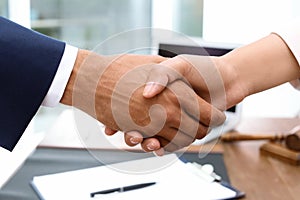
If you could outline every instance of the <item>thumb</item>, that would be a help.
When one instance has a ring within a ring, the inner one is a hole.
[[[169,83],[168,74],[164,68],[163,61],[161,64],[157,65],[152,65],[146,81],[146,84],[143,92],[143,96],[146,98],[151,98],[160,93],[164,90],[168,83]]]
[[[181,79],[182,75],[182,71],[177,69],[179,64],[178,59],[174,58],[172,58],[155,65],[151,65],[152,69],[151,69],[147,78],[145,87],[143,92],[143,96],[146,98],[151,98],[162,92],[168,84],[169,84],[176,80]]]
[[[143,93],[143,96],[146,98],[151,98],[162,92],[165,88],[168,82],[167,80],[166,83],[161,84],[160,82],[156,80],[153,80],[149,79],[152,81],[148,81],[145,86]],[[163,78],[162,80],[164,80]]]

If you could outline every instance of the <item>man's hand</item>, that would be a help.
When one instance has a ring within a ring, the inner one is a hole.
[[[169,88],[154,98],[143,98],[144,85],[151,70],[159,63],[166,59],[158,56],[126,55],[102,56],[86,51],[80,50],[71,76],[64,95],[61,101],[62,103],[76,107],[82,110],[112,129],[126,132],[134,130],[142,134],[143,137],[149,137],[158,139],[162,147],[168,151],[174,151],[190,144],[196,139],[204,137],[208,131],[209,127],[221,124],[225,119],[224,114],[197,96],[195,92],[187,85],[180,81],[174,81]],[[146,142],[142,147],[149,147]],[[124,140],[129,141],[126,135]],[[142,139],[134,142],[137,143],[142,141]]]
[[[224,85],[224,71],[220,70],[221,62],[217,57],[187,55],[186,55],[180,55],[164,61],[158,65],[153,66],[148,76],[146,86],[143,92],[144,98],[152,98],[161,93],[174,82],[181,81],[192,87],[196,94],[214,106],[222,111],[226,110],[230,105],[226,94],[226,90],[228,85]],[[138,132],[134,131],[131,131],[124,134],[128,145],[134,145],[133,141],[139,141],[140,136]],[[158,150],[159,142],[154,138],[151,138],[143,140],[142,145],[143,149],[150,151],[148,147],[155,146],[155,150]],[[110,135],[113,131],[107,128],[106,131]],[[228,76],[234,78],[234,73],[229,74],[227,73]],[[163,154],[162,148],[156,154]],[[200,112],[206,105],[201,105]],[[202,113],[202,115],[207,115],[207,113]],[[211,123],[211,127],[215,126]]]

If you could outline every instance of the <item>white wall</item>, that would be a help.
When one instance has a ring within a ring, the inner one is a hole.
[[[270,33],[285,24],[292,19],[296,17],[300,17],[300,3],[296,0],[204,0],[204,17],[203,28],[204,26],[203,39],[211,41],[230,42],[243,44],[251,42]]]
[[[21,25],[29,28],[30,26],[30,0],[8,0],[8,12],[9,16],[8,17],[13,21]]]
[[[256,40],[270,33],[294,18],[299,17],[300,15],[300,2],[297,0],[204,0],[204,10],[203,39],[208,41],[246,44]],[[243,117],[293,117],[299,113],[300,109],[300,92],[297,91],[288,84],[284,84],[284,85],[253,95],[244,100],[243,105]]]

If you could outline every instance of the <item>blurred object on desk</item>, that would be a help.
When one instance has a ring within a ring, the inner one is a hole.
[[[286,135],[284,134],[254,134],[256,135],[251,134],[247,134],[236,132],[229,132],[227,133],[222,135],[220,138],[223,142],[232,142],[250,140],[265,140],[280,141],[284,140],[286,137]]]
[[[221,140],[224,142],[244,141],[247,140],[266,140],[282,142],[285,144],[285,147],[291,150],[296,151],[300,151],[300,125],[297,125],[297,126],[293,128],[289,131],[285,133],[264,134],[249,134],[234,132],[229,132],[221,136]]]
[[[300,163],[300,152],[295,151],[287,148],[284,144],[276,142],[267,142],[260,147],[260,151],[263,155],[270,156],[283,161],[290,164],[295,165],[299,165]]]
[[[76,148],[99,149],[120,149],[128,151],[139,151],[144,152],[140,145],[133,147],[128,146],[125,142],[123,132],[118,132],[114,135],[110,136],[105,135],[104,130],[104,125],[100,123],[91,117],[80,111],[70,109],[66,109],[59,115],[53,124],[46,133],[44,140],[40,143],[40,147]],[[204,145],[191,145],[177,151],[181,152],[185,151],[197,153],[212,152],[223,152],[222,145],[215,145],[215,143],[208,143]],[[76,124],[79,120],[80,125]]]
[[[295,127],[289,132],[293,134],[289,134],[286,138],[286,141],[285,142],[287,147],[292,150],[296,151],[300,151],[300,125],[299,125]]]
[[[267,156],[271,156],[275,158],[294,165],[300,165],[300,126],[298,125],[289,131],[285,133],[276,133],[270,134],[272,133],[264,134],[266,133],[254,134],[248,134],[236,132],[230,132],[225,134],[221,136],[221,141],[226,142],[248,141],[265,140],[270,140],[264,144],[260,145],[260,153]]]
[[[93,118],[86,114],[78,110],[69,109],[63,111],[58,117],[51,128],[47,131],[44,139],[39,146],[46,147],[52,147],[75,148],[102,149],[124,149],[134,151],[141,150],[140,144],[135,147],[129,147],[125,142],[123,133],[119,132],[112,136],[107,136],[104,132],[104,125],[100,123]]]
[[[288,132],[292,129],[298,125],[300,125],[300,118],[260,118],[250,117],[248,118],[242,118],[240,123],[239,123],[235,129],[236,131],[240,132],[244,132],[256,134],[265,133],[273,133],[284,132],[282,133]]]

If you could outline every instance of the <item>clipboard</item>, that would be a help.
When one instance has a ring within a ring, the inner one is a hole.
[[[41,176],[35,176],[31,184],[35,190],[40,196],[41,199],[66,199],[64,198],[94,199],[89,197],[90,192],[98,190],[104,190],[144,182],[154,182],[158,183],[154,186],[128,192],[120,193],[115,193],[107,195],[101,195],[99,199],[118,199],[129,200],[138,199],[142,194],[147,199],[160,198],[164,197],[169,198],[186,198],[199,196],[202,199],[236,199],[243,196],[241,192],[235,189],[226,183],[207,182],[191,173],[184,162],[180,161],[175,154],[172,154],[161,157],[153,157],[131,161],[113,164],[108,166],[103,166],[52,174]],[[132,174],[126,172],[126,170],[132,167],[136,170],[143,166],[147,166],[155,163],[164,163],[170,166],[164,166],[159,170],[151,172]]]
[[[0,191],[0,199],[27,199],[36,200],[40,199],[36,192],[30,185],[31,180],[35,176],[43,175],[47,174],[64,172],[68,171],[101,166],[102,164],[92,156],[91,152],[94,154],[101,154],[106,163],[110,164],[152,157],[152,153],[129,153],[125,151],[96,149],[91,150],[68,148],[56,148],[38,147],[28,158],[24,164],[15,174],[12,178]],[[218,152],[214,152],[204,155],[191,152],[186,152],[180,156],[189,162],[196,162],[200,164],[211,163],[215,168],[216,173],[222,176],[222,179],[226,182],[230,183],[225,165],[223,159],[223,154]]]

